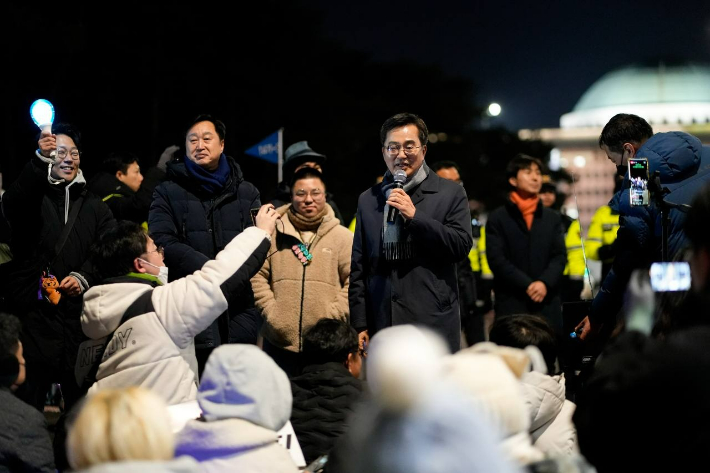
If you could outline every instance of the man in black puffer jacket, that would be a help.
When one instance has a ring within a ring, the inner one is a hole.
[[[363,383],[358,379],[362,363],[356,331],[346,322],[335,319],[322,319],[304,335],[303,353],[308,363],[301,375],[291,379],[293,402],[291,421],[307,464],[330,451],[338,437],[346,431],[346,418],[353,412],[356,402],[361,398]]]
[[[149,231],[156,244],[164,248],[165,263],[170,268],[170,281],[192,274],[217,255],[234,237],[253,224],[249,210],[261,207],[259,191],[250,183],[244,180],[240,167],[234,160],[223,153],[226,128],[222,122],[208,115],[199,115],[189,126],[186,135],[186,157],[167,163],[167,181],[160,184],[155,191],[149,214]],[[262,320],[254,305],[254,297],[250,285],[243,290],[228,297],[229,307],[211,326],[195,338],[195,346],[200,374],[209,355],[214,348],[225,343],[255,343]]]

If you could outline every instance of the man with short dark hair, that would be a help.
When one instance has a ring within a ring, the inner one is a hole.
[[[338,437],[346,431],[346,419],[353,413],[356,402],[360,399],[364,384],[358,379],[362,363],[357,332],[346,322],[335,319],[322,319],[305,333],[303,352],[306,364],[302,374],[291,379],[293,402],[291,421],[303,452],[307,464],[330,451]]]
[[[157,244],[164,247],[166,264],[172,269],[171,277],[180,278],[193,273],[214,257],[236,236],[252,225],[250,209],[261,207],[258,189],[244,179],[241,169],[235,160],[224,153],[226,128],[223,122],[208,115],[200,115],[193,120],[187,128],[185,140],[185,157],[168,162],[167,169],[168,181],[162,183],[156,188],[149,215],[149,229]],[[251,286],[247,285],[239,291],[228,295],[229,309],[202,333],[197,336],[195,342],[200,372],[212,350],[223,343],[256,343],[262,318],[254,306],[254,297]]]
[[[702,145],[698,138],[683,132],[654,133],[651,127],[643,118],[629,114],[617,114],[605,126],[599,138],[600,147],[617,167],[618,172],[625,175],[621,190],[615,194],[609,206],[620,213],[615,260],[592,304],[589,315],[576,328],[581,331],[580,338],[586,338],[590,333],[597,334],[604,325],[606,334],[613,329],[631,273],[635,269],[647,266],[652,262],[662,260],[661,247],[667,243],[669,261],[673,260],[685,247],[687,242],[683,226],[686,215],[682,208],[669,208],[669,234],[667,242],[662,242],[661,221],[661,211],[652,194],[649,206],[632,206],[630,198],[630,183],[628,173],[628,161],[633,158],[644,158],[648,160],[649,178],[658,170],[661,186],[671,191],[663,200],[677,204],[689,204],[703,184],[710,181],[708,166],[710,162],[710,150]]]
[[[130,220],[141,224],[147,221],[153,193],[156,186],[165,179],[165,165],[172,155],[169,151],[174,148],[168,148],[156,166],[149,169],[143,175],[138,157],[130,151],[119,151],[111,152],[104,160],[102,164],[102,170],[89,181],[89,189],[101,197],[107,204],[117,220]]]
[[[102,235],[93,251],[93,259],[104,281],[86,293],[81,321],[83,331],[91,340],[82,344],[76,369],[78,378],[93,382],[91,371],[99,362],[94,383],[89,390],[90,394],[98,390],[142,386],[152,390],[171,405],[194,400],[197,392],[194,353],[191,349],[194,337],[208,326],[227,309],[229,295],[249,285],[249,281],[265,260],[277,215],[272,205],[264,205],[256,216],[256,227],[247,229],[228,243],[213,260],[208,261],[194,273],[168,282],[168,273],[163,257],[163,251],[138,224],[128,221],[119,222],[118,227]]]
[[[352,257],[349,295],[351,323],[358,332],[362,343],[379,330],[394,325],[418,323],[429,327],[444,336],[453,352],[460,348],[460,320],[456,264],[467,256],[472,246],[472,228],[466,193],[462,186],[441,178],[428,168],[424,160],[427,152],[428,131],[423,119],[411,113],[401,113],[388,118],[381,127],[380,135],[382,155],[388,170],[383,181],[363,193],[359,197]],[[394,173],[404,171],[406,178],[402,188],[395,186]]]
[[[2,211],[11,228],[10,248],[14,259],[3,265],[0,271],[0,291],[4,296],[4,309],[17,315],[23,323],[22,341],[28,369],[27,380],[17,393],[22,399],[43,411],[47,393],[52,383],[61,383],[61,391],[67,410],[79,398],[79,391],[73,376],[73,368],[82,336],[79,320],[83,294],[96,281],[92,269],[87,263],[90,246],[101,233],[115,225],[111,210],[95,195],[86,189],[86,181],[80,168],[82,149],[80,134],[70,125],[54,124],[51,132],[43,131],[38,142],[39,147],[18,178],[3,195]]]
[[[562,316],[559,290],[563,272],[567,260],[560,214],[543,206],[539,194],[542,184],[542,163],[539,159],[520,154],[509,162],[506,171],[508,182],[512,189],[507,203],[490,214],[486,225],[487,253],[488,262],[494,275],[495,312],[497,317],[506,315],[523,314],[543,315],[558,334],[562,332]]]

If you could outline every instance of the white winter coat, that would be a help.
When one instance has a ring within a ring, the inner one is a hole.
[[[240,280],[246,284],[263,262],[269,247],[267,232],[252,226],[233,239],[218,255],[193,274],[158,287],[139,282],[120,282],[92,287],[84,296],[84,306],[81,320],[83,332],[92,340],[98,340],[115,331],[102,359],[97,375],[97,382],[89,389],[90,394],[102,389],[140,386],[150,389],[161,396],[169,405],[195,400],[197,392],[196,374],[185,356],[185,351],[191,347],[194,337],[208,327],[229,306],[220,286],[230,278],[230,284]],[[130,319],[117,327],[127,309],[142,295],[152,290],[150,300],[153,310]]]

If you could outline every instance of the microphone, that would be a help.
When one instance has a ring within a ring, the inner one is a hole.
[[[402,189],[407,178],[405,171],[399,169],[393,174],[394,184],[394,188]],[[393,223],[396,217],[399,212],[399,210],[392,206],[390,206],[388,211],[387,220],[388,223]]]

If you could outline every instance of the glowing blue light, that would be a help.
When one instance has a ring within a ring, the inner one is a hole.
[[[46,99],[38,99],[32,103],[30,110],[30,114],[35,124],[40,128],[42,128],[53,123],[55,116],[54,106]]]

